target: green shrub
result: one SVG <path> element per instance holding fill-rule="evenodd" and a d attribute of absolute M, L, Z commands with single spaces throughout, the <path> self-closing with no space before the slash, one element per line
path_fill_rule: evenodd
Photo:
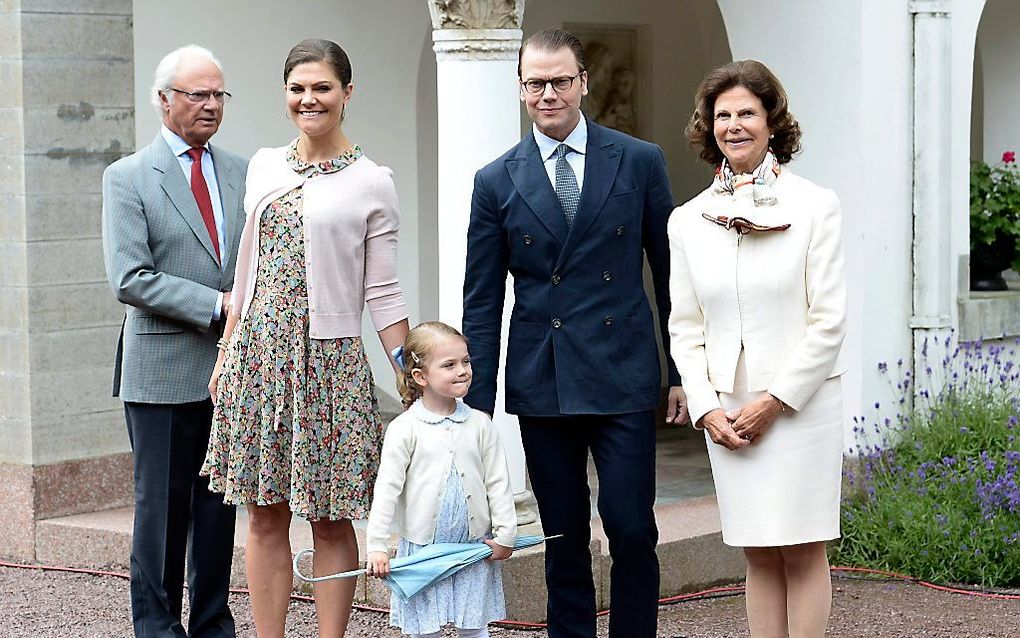
<path fill-rule="evenodd" d="M 938 582 L 962 582 L 997 587 L 1020 585 L 1020 425 L 1020 376 L 1015 349 L 987 348 L 978 343 L 963 344 L 951 351 L 949 340 L 939 345 L 948 352 L 935 367 L 922 371 L 922 389 L 915 391 L 913 376 L 898 363 L 899 379 L 894 379 L 898 412 L 884 418 L 882 405 L 875 403 L 879 421 L 866 424 L 864 417 L 856 417 L 857 459 L 848 466 L 842 512 L 842 540 L 832 545 L 833 564 L 873 567 Z M 885 364 L 878 365 L 883 374 L 892 374 Z M 916 398 L 909 409 L 911 393 Z"/>

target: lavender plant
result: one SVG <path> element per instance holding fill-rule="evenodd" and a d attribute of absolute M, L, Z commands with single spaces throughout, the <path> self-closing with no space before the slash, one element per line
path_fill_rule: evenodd
<path fill-rule="evenodd" d="M 876 402 L 874 418 L 855 417 L 856 446 L 849 451 L 857 460 L 848 464 L 842 512 L 842 539 L 833 545 L 833 564 L 874 567 L 908 574 L 925 580 L 970 583 L 993 587 L 1020 587 L 1020 376 L 1016 348 L 988 347 L 979 342 L 954 345 L 951 337 L 934 345 L 943 354 L 932 357 L 926 342 L 922 354 L 926 368 L 913 376 L 900 360 L 893 366 L 879 363 L 879 371 L 889 377 L 895 397 L 892 409 Z"/>

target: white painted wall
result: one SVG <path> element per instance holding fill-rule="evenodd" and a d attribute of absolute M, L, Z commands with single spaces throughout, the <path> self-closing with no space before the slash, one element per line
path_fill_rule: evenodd
<path fill-rule="evenodd" d="M 150 0 L 134 0 L 135 71 L 138 148 L 149 143 L 158 131 L 159 119 L 148 101 L 154 70 L 161 57 L 178 46 L 194 42 L 212 50 L 224 65 L 227 88 L 234 94 L 214 143 L 249 157 L 259 147 L 284 145 L 296 136 L 296 130 L 285 114 L 282 67 L 289 48 L 306 37 L 324 37 L 340 42 L 352 60 L 355 93 L 346 111 L 345 132 L 374 160 L 393 169 L 401 210 L 399 277 L 410 307 L 412 325 L 423 318 L 423 305 L 433 317 L 435 302 L 423 300 L 422 290 L 434 290 L 436 274 L 433 230 L 421 232 L 421 219 L 434 220 L 436 215 L 435 57 L 431 50 L 431 28 L 425 3 L 402 0 L 343 1 L 305 0 L 299 3 L 284 3 L 271 0 L 177 0 L 171 6 Z M 362 332 L 379 388 L 395 397 L 392 373 L 367 317 Z"/>
<path fill-rule="evenodd" d="M 1020 130 L 1017 126 L 1017 108 L 1020 103 L 1020 14 L 1016 0 L 989 0 L 986 5 L 978 28 L 977 40 L 983 63 L 983 159 L 991 164 L 1001 162 L 1002 152 L 1007 150 L 1020 151 Z"/>
<path fill-rule="evenodd" d="M 971 156 L 971 111 L 973 103 L 975 53 L 978 28 L 987 0 L 955 0 L 952 4 L 952 66 L 951 70 L 953 86 L 951 108 L 952 128 L 951 154 L 951 167 L 952 237 L 950 249 L 955 282 L 958 270 L 959 255 L 969 255 L 969 176 Z M 978 103 L 987 103 L 990 96 L 986 65 L 991 61 L 983 51 L 982 57 L 983 95 L 978 98 Z M 1015 6 L 1015 0 L 990 0 L 986 4 L 990 7 L 996 4 Z M 987 131 L 987 106 L 979 118 Z M 984 152 L 989 150 L 986 142 Z"/>

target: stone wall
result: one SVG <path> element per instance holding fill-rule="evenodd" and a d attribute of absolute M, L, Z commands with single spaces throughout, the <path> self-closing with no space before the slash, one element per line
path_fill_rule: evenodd
<path fill-rule="evenodd" d="M 131 485 L 130 460 L 120 404 L 110 396 L 113 356 L 122 313 L 106 285 L 101 246 L 101 175 L 107 164 L 134 150 L 132 3 L 128 0 L 0 0 L 0 199 L 0 493 L 6 514 L 0 521 L 0 555 L 32 558 L 34 519 L 130 503 Z"/>

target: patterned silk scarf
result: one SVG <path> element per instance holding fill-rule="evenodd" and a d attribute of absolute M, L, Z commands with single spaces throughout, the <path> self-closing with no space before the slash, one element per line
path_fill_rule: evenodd
<path fill-rule="evenodd" d="M 770 148 L 761 164 L 751 173 L 736 174 L 730 167 L 728 160 L 724 159 L 716 172 L 713 187 L 714 195 L 728 195 L 737 199 L 751 199 L 756 207 L 776 205 L 777 201 L 772 187 L 781 171 L 781 167 Z"/>

